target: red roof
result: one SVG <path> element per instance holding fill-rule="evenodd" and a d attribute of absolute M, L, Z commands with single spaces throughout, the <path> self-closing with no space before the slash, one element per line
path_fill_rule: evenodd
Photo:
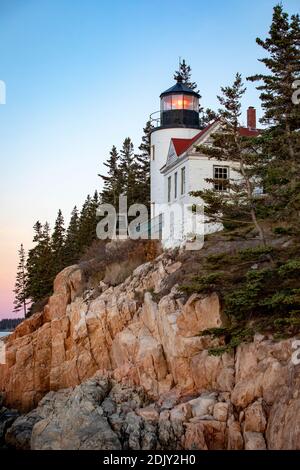
<path fill-rule="evenodd" d="M 240 127 L 239 130 L 240 135 L 246 137 L 255 137 L 259 135 L 260 133 L 261 132 L 257 129 L 253 129 L 244 127 Z"/>
<path fill-rule="evenodd" d="M 183 153 L 190 147 L 192 139 L 174 138 L 172 138 L 172 140 L 177 156 L 179 156 Z"/>
<path fill-rule="evenodd" d="M 191 139 L 173 138 L 171 139 L 173 143 L 177 156 L 179 156 L 184 153 L 187 149 L 191 147 L 193 143 L 194 143 L 204 134 L 208 131 L 217 120 L 216 120 L 211 123 L 204 129 L 202 130 L 192 138 Z"/>
<path fill-rule="evenodd" d="M 171 139 L 173 143 L 176 153 L 178 157 L 180 156 L 186 151 L 203 135 L 213 126 L 218 119 L 211 123 L 204 129 L 202 130 L 192 138 L 191 139 L 177 138 L 173 138 Z M 259 135 L 259 130 L 242 127 L 240 127 L 239 130 L 241 136 L 249 137 L 253 137 Z"/>

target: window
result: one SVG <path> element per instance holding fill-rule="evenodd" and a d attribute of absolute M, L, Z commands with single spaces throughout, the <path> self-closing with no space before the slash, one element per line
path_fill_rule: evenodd
<path fill-rule="evenodd" d="M 172 201 L 171 200 L 171 176 L 169 176 L 168 179 L 168 202 Z"/>
<path fill-rule="evenodd" d="M 151 160 L 155 160 L 155 147 L 153 144 L 151 147 Z"/>
<path fill-rule="evenodd" d="M 172 96 L 170 95 L 163 97 L 161 101 L 161 110 L 164 111 L 168 111 L 172 109 Z"/>
<path fill-rule="evenodd" d="M 225 166 L 214 166 L 214 181 L 215 179 L 214 185 L 214 189 L 217 191 L 225 191 L 229 188 L 227 182 L 229 178 L 229 168 Z"/>
<path fill-rule="evenodd" d="M 175 172 L 174 177 L 174 197 L 176 200 L 177 196 L 177 188 L 178 174 L 179 173 Z"/>
<path fill-rule="evenodd" d="M 192 95 L 173 94 L 175 95 L 168 95 L 163 97 L 161 101 L 161 111 L 165 111 L 176 110 L 184 109 L 198 112 L 199 108 L 199 99 Z"/>
<path fill-rule="evenodd" d="M 184 104 L 183 95 L 172 95 L 172 109 L 184 109 Z"/>
<path fill-rule="evenodd" d="M 184 166 L 181 170 L 181 193 L 182 195 L 185 194 L 186 188 L 185 170 L 185 168 Z"/>
<path fill-rule="evenodd" d="M 195 110 L 194 107 L 194 102 L 195 98 L 191 95 L 184 95 L 184 99 L 183 104 L 184 109 L 191 110 Z M 196 99 L 197 101 L 197 98 Z"/>

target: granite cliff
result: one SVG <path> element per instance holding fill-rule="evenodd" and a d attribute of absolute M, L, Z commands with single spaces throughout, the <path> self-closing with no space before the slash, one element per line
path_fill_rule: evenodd
<path fill-rule="evenodd" d="M 6 407 L 18 409 L 23 414 L 3 429 L 7 444 L 18 448 L 47 449 L 128 449 L 300 449 L 300 366 L 292 363 L 293 338 L 275 342 L 271 336 L 256 335 L 253 342 L 241 344 L 234 352 L 216 356 L 209 355 L 208 348 L 222 344 L 223 340 L 200 335 L 207 328 L 220 327 L 226 323 L 217 293 L 204 296 L 194 294 L 186 300 L 179 293 L 176 284 L 170 287 L 170 277 L 181 268 L 181 263 L 169 253 L 137 267 L 125 281 L 115 286 L 100 281 L 98 289 L 85 289 L 84 274 L 79 266 L 68 267 L 56 277 L 53 294 L 42 311 L 25 320 L 6 341 L 6 363 L 0 366 L 0 386 Z"/>

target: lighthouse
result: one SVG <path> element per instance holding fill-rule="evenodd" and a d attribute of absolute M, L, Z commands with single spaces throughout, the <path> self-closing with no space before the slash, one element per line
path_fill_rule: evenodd
<path fill-rule="evenodd" d="M 175 85 L 160 94 L 160 115 L 158 119 L 151 119 L 155 122 L 157 127 L 152 130 L 150 142 L 151 146 L 150 160 L 151 184 L 151 218 L 156 218 L 160 215 L 159 206 L 165 202 L 164 176 L 161 172 L 162 167 L 165 165 L 172 139 L 191 139 L 199 133 L 199 94 L 184 84 L 179 76 Z"/>

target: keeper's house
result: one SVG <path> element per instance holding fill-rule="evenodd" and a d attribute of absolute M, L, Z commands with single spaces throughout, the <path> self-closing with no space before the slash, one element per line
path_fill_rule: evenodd
<path fill-rule="evenodd" d="M 234 170 L 234 164 L 220 162 L 209 158 L 195 149 L 198 144 L 210 144 L 211 134 L 216 132 L 221 126 L 218 120 L 211 122 L 205 129 L 200 129 L 199 120 L 199 95 L 178 80 L 174 86 L 164 92 L 160 96 L 161 105 L 159 119 L 151 119 L 156 125 L 151 134 L 151 220 L 156 222 L 151 225 L 159 224 L 163 226 L 163 221 L 166 211 L 171 210 L 172 205 L 192 205 L 198 201 L 188 194 L 193 191 L 212 188 L 216 191 L 225 191 L 224 180 L 237 178 L 238 174 Z M 247 127 L 240 127 L 240 133 L 245 136 L 257 136 L 259 132 L 256 128 L 256 109 L 250 106 L 247 111 Z M 186 232 L 184 228 L 184 221 L 180 221 L 182 225 L 180 232 L 183 239 Z M 205 179 L 215 179 L 214 184 L 208 183 Z"/>

